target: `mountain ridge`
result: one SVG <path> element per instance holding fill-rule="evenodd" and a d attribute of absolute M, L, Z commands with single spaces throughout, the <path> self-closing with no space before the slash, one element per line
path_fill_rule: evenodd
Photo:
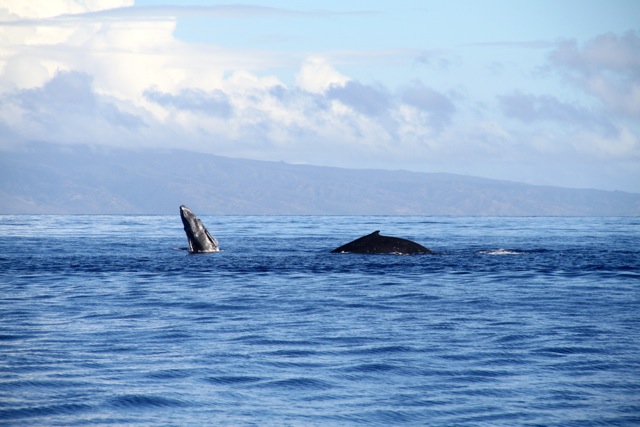
<path fill-rule="evenodd" d="M 376 215 L 542 216 L 640 216 L 640 194 L 626 192 L 541 186 L 454 174 L 416 172 L 401 170 L 355 169 L 231 158 L 182 150 L 154 149 L 130 149 L 82 146 L 62 146 L 41 143 L 31 144 L 22 150 L 2 152 L 0 156 L 0 214 L 169 214 L 177 212 L 179 204 L 186 204 L 199 214 L 296 215 Z"/>

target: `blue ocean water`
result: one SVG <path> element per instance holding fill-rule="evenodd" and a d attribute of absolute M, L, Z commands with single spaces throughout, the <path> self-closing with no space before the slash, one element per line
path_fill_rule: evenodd
<path fill-rule="evenodd" d="M 174 216 L 0 216 L 0 424 L 34 426 L 194 425 L 289 426 L 410 425 L 433 426 L 640 426 L 640 218 L 484 218 L 373 216 L 304 217 L 200 216 L 224 251 L 193 256 L 179 249 L 188 246 L 178 213 Z M 437 253 L 418 256 L 330 254 L 331 249 L 374 230 L 418 241 Z"/>

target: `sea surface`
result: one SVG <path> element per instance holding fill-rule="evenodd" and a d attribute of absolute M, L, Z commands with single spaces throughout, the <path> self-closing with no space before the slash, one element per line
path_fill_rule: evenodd
<path fill-rule="evenodd" d="M 177 210 L 173 216 L 0 216 L 0 424 L 22 426 L 488 426 L 640 426 L 640 218 L 504 218 L 356 216 L 199 216 L 224 249 L 219 253 L 191 255 L 185 251 L 187 242 Z M 437 253 L 417 256 L 332 254 L 331 249 L 376 230 L 388 235 L 413 239 Z"/>

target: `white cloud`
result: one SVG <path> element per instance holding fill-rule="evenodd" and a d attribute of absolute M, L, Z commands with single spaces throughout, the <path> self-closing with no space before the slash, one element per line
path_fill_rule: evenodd
<path fill-rule="evenodd" d="M 90 73 L 102 91 L 132 95 L 139 87 L 132 88 L 132 82 L 142 82 L 141 75 L 156 70 L 165 63 L 158 59 L 157 51 L 162 47 L 174 48 L 172 33 L 175 23 L 171 21 L 155 22 L 100 22 L 77 20 L 72 24 L 57 22 L 54 17 L 77 15 L 131 5 L 131 1 L 110 0 L 64 1 L 37 0 L 29 2 L 12 1 L 6 5 L 4 15 L 9 17 L 9 21 L 0 25 L 0 39 L 2 43 L 2 72 L 0 80 L 4 82 L 2 89 L 41 86 L 61 70 L 72 70 Z M 22 19 L 21 25 L 10 25 L 14 19 Z"/>
<path fill-rule="evenodd" d="M 92 143 L 111 144 L 112 140 L 121 141 L 135 134 L 146 126 L 140 111 L 134 108 L 135 115 L 128 111 L 126 105 L 95 93 L 92 86 L 92 79 L 88 74 L 77 72 L 59 72 L 41 88 L 22 89 L 0 98 L 0 117 L 7 122 L 23 140 L 50 141 L 60 143 Z"/>
<path fill-rule="evenodd" d="M 296 75 L 296 82 L 297 86 L 309 92 L 316 93 L 323 93 L 332 86 L 341 86 L 347 83 L 350 79 L 339 72 L 323 58 L 319 57 L 309 57 L 304 63 L 299 71 Z"/>
<path fill-rule="evenodd" d="M 28 1 L 20 0 L 4 0 L 2 5 L 0 5 L 0 19 L 4 20 L 37 19 L 49 18 L 64 15 L 79 14 L 106 10 L 129 6 L 134 4 L 133 0 L 78 0 L 74 1 L 64 0 L 32 0 Z"/>
<path fill-rule="evenodd" d="M 153 112 L 160 117 L 164 114 L 143 95 L 151 86 L 163 92 L 176 94 L 182 90 L 196 89 L 207 91 L 218 89 L 241 92 L 278 84 L 278 79 L 271 77 L 258 77 L 254 74 L 270 68 L 293 64 L 289 56 L 275 52 L 253 51 L 240 51 L 213 45 L 191 45 L 176 39 L 173 34 L 176 27 L 175 13 L 186 10 L 179 7 L 168 7 L 155 9 L 143 8 L 147 14 L 137 12 L 138 8 L 131 8 L 132 1 L 59 1 L 36 0 L 29 3 L 33 8 L 21 7 L 22 1 L 13 2 L 5 6 L 5 22 L 0 24 L 0 93 L 17 89 L 41 87 L 59 71 L 68 70 L 84 72 L 91 75 L 97 92 L 130 101 Z M 276 13 L 269 8 L 211 6 L 206 8 L 210 13 L 237 14 Z M 40 13 L 34 13 L 41 5 L 45 5 Z M 10 24 L 20 18 L 20 26 Z"/>
<path fill-rule="evenodd" d="M 78 1 L 64 0 L 27 2 L 10 0 L 0 7 L 0 46 L 0 132 L 5 144 L 12 138 L 75 143 L 174 146 L 232 156 L 345 166 L 451 171 L 515 179 L 527 163 L 543 164 L 546 156 L 554 156 L 558 162 L 582 158 L 586 163 L 624 158 L 637 161 L 639 155 L 638 128 L 627 121 L 638 116 L 640 90 L 635 59 L 637 35 L 599 37 L 581 47 L 572 42 L 559 45 L 549 58 L 565 77 L 601 102 L 603 111 L 563 100 L 560 96 L 519 91 L 495 95 L 494 105 L 485 102 L 482 114 L 474 115 L 470 100 L 425 80 L 414 79 L 395 89 L 380 83 L 362 82 L 339 69 L 344 52 L 315 54 L 232 49 L 223 46 L 190 44 L 174 38 L 178 8 L 166 7 L 154 11 L 131 8 L 132 1 Z M 282 10 L 236 9 L 207 9 L 208 13 L 286 13 Z M 295 80 L 287 84 L 272 70 L 287 68 Z M 356 62 L 367 56 L 350 58 Z"/>
<path fill-rule="evenodd" d="M 588 132 L 580 132 L 579 136 L 573 141 L 581 141 L 584 145 L 576 148 L 577 152 L 590 152 L 595 157 L 605 159 L 631 159 L 640 157 L 640 142 L 637 136 L 627 127 L 623 125 L 615 135 L 603 135 L 598 133 Z"/>
<path fill-rule="evenodd" d="M 568 129 L 588 129 L 606 135 L 612 135 L 618 133 L 618 128 L 601 108 L 595 110 L 564 102 L 552 95 L 534 95 L 515 92 L 510 94 L 498 96 L 498 101 L 501 109 L 506 116 L 530 125 L 534 125 L 544 122 Z"/>
<path fill-rule="evenodd" d="M 640 49 L 640 37 L 634 30 L 621 35 L 610 33 L 600 35 L 588 41 L 581 46 L 574 40 L 563 41 L 550 55 L 551 63 L 563 73 L 566 79 L 601 101 L 604 106 L 613 112 L 622 114 L 636 119 L 640 119 Z"/>

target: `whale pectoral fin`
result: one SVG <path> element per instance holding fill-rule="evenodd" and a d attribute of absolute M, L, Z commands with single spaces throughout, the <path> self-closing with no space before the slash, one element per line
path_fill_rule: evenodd
<path fill-rule="evenodd" d="M 218 250 L 219 246 L 217 240 L 211 235 L 207 229 L 203 227 L 206 234 L 206 235 L 211 242 L 214 249 L 217 250 Z"/>

